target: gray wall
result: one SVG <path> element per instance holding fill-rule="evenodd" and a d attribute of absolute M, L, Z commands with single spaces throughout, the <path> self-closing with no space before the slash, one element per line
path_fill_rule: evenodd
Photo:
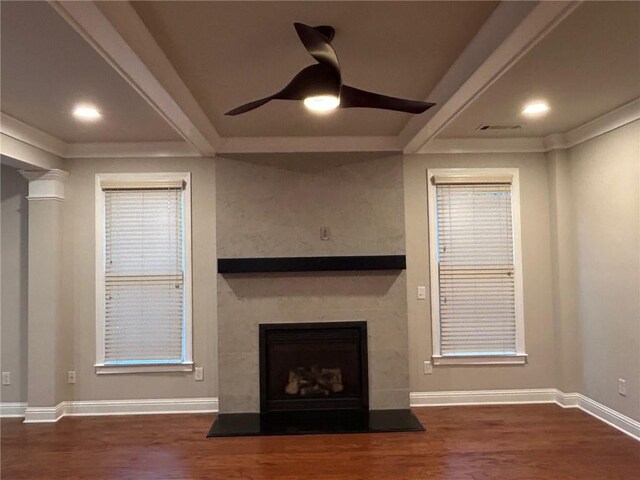
<path fill-rule="evenodd" d="M 565 151 L 536 154 L 389 155 L 376 154 L 251 155 L 216 159 L 157 159 L 70 160 L 62 167 L 70 173 L 63 210 L 63 312 L 56 369 L 58 377 L 75 368 L 78 380 L 75 387 L 61 384 L 56 396 L 71 400 L 138 398 L 206 397 L 218 396 L 218 340 L 222 354 L 238 354 L 232 324 L 221 324 L 219 340 L 217 316 L 232 318 L 262 309 L 273 319 L 288 321 L 339 320 L 358 318 L 392 319 L 391 323 L 377 323 L 382 336 L 395 337 L 392 350 L 409 353 L 407 359 L 378 359 L 384 365 L 409 365 L 408 372 L 380 390 L 431 391 L 557 387 L 565 391 L 578 391 L 633 418 L 640 419 L 640 323 L 639 192 L 640 122 L 636 122 Z M 193 181 L 194 361 L 205 368 L 205 382 L 195 382 L 191 374 L 95 375 L 94 177 L 97 172 L 191 171 Z M 416 300 L 416 286 L 429 286 L 426 169 L 445 167 L 515 167 L 520 168 L 526 339 L 529 362 L 526 366 L 466 367 L 435 367 L 433 375 L 423 375 L 422 362 L 431 356 L 429 300 Z M 2 388 L 2 401 L 26 401 L 26 319 L 27 183 L 14 169 L 2 166 L 2 370 L 12 371 L 12 386 Z M 216 276 L 216 167 L 222 176 L 218 183 L 218 256 L 270 256 L 404 253 L 406 232 L 407 272 L 399 275 L 307 276 L 300 282 L 298 277 L 267 277 L 260 280 Z M 332 229 L 332 241 L 320 242 L 319 229 L 326 225 Z M 627 379 L 627 398 L 617 394 L 617 378 Z M 374 349 L 385 350 L 374 337 L 370 339 Z"/>
<path fill-rule="evenodd" d="M 282 155 L 251 155 L 217 160 L 217 186 L 218 256 L 223 257 L 250 257 L 403 254 L 404 250 L 403 176 L 401 156 L 385 154 L 338 154 Z M 259 411 L 258 323 L 365 320 L 368 324 L 369 354 L 370 408 L 408 408 L 409 396 L 406 304 L 406 277 L 404 272 L 365 272 L 332 274 L 318 273 L 263 275 L 218 275 L 219 364 L 220 370 L 220 407 L 223 412 Z M 321 226 L 331 227 L 332 240 L 320 241 Z"/>
<path fill-rule="evenodd" d="M 1 213 L 1 227 L 0 254 L 1 276 L 0 284 L 1 296 L 0 303 L 1 371 L 11 371 L 11 385 L 0 387 L 0 402 L 27 402 L 27 291 L 28 263 L 27 259 L 28 249 L 28 207 L 26 197 L 28 193 L 28 182 L 12 167 L 2 165 L 0 175 Z"/>
<path fill-rule="evenodd" d="M 578 305 L 577 310 L 582 348 L 583 376 L 583 394 L 634 419 L 640 420 L 640 209 L 639 201 L 640 155 L 640 120 L 623 127 L 574 147 L 569 151 L 570 201 L 573 206 L 572 225 L 574 230 Z M 627 397 L 618 394 L 618 378 L 627 379 Z"/>
<path fill-rule="evenodd" d="M 550 240 L 550 215 L 547 165 L 544 154 L 429 154 L 405 156 L 404 169 L 407 258 L 407 294 L 409 325 L 410 373 L 410 386 L 412 392 L 465 390 L 543 388 L 555 386 L 556 352 L 555 343 Z M 423 361 L 430 360 L 432 352 L 429 294 L 426 300 L 417 300 L 417 286 L 424 285 L 429 293 L 429 259 L 426 172 L 428 168 L 452 168 L 457 167 L 518 167 L 520 172 L 522 251 L 523 264 L 525 337 L 528 362 L 523 366 L 436 366 L 432 375 L 423 374 Z"/>
<path fill-rule="evenodd" d="M 401 157 L 397 155 L 364 153 L 324 154 L 258 154 L 216 159 L 219 176 L 217 187 L 218 209 L 218 253 L 219 257 L 294 256 L 399 254 L 404 253 L 404 225 Z M 320 241 L 321 226 L 330 226 L 332 234 L 331 241 Z"/>
<path fill-rule="evenodd" d="M 551 250 L 553 273 L 552 281 L 557 364 L 556 369 L 556 387 L 564 392 L 581 392 L 583 387 L 583 367 L 579 324 L 578 319 L 578 295 L 576 241 L 573 223 L 576 206 L 573 201 L 571 187 L 571 172 L 567 150 L 554 150 L 547 153 L 549 176 L 549 190 L 551 221 Z"/>
<path fill-rule="evenodd" d="M 72 363 L 66 369 L 76 369 L 77 379 L 71 395 L 75 400 L 197 397 L 217 397 L 216 332 L 216 250 L 215 227 L 215 166 L 212 158 L 154 158 L 149 159 L 130 159 L 96 160 L 82 159 L 65 161 L 64 169 L 70 173 L 67 184 L 64 217 L 65 313 L 72 321 L 73 337 L 69 350 L 74 352 Z M 192 172 L 192 251 L 193 273 L 193 323 L 194 363 L 204 367 L 205 380 L 196 382 L 192 373 L 161 373 L 96 375 L 94 371 L 95 357 L 95 193 L 95 174 L 113 172 Z"/>

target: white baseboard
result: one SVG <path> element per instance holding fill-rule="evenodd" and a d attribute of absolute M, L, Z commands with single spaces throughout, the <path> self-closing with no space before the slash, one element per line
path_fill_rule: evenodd
<path fill-rule="evenodd" d="M 566 408 L 578 408 L 605 423 L 619 430 L 640 442 L 640 422 L 624 415 L 590 398 L 578 393 L 566 394 L 558 392 L 559 399 L 558 404 Z"/>
<path fill-rule="evenodd" d="M 24 417 L 27 406 L 27 402 L 2 402 L 0 405 L 0 418 Z"/>
<path fill-rule="evenodd" d="M 565 393 L 553 388 L 536 389 L 467 391 L 415 392 L 410 393 L 411 407 L 476 405 L 489 405 L 555 403 L 565 408 L 578 408 L 621 431 L 640 442 L 640 422 L 624 415 L 579 393 Z M 25 423 L 40 423 L 55 422 L 64 416 L 138 415 L 149 414 L 202 413 L 218 413 L 218 398 L 185 398 L 178 399 L 107 400 L 95 401 L 72 401 L 62 402 L 54 407 L 29 407 L 24 403 L 0 403 L 0 417 L 25 417 Z"/>
<path fill-rule="evenodd" d="M 180 398 L 178 399 L 146 399 L 124 400 L 76 401 L 64 401 L 54 407 L 27 407 L 25 414 L 25 423 L 38 423 L 55 422 L 64 416 L 89 416 L 122 415 L 167 414 L 192 413 L 214 413 L 218 411 L 218 398 Z"/>
<path fill-rule="evenodd" d="M 515 404 L 554 403 L 564 408 L 578 408 L 628 435 L 636 440 L 640 441 L 640 422 L 624 415 L 579 393 L 565 393 L 553 388 L 546 389 L 497 390 L 489 391 L 452 391 L 430 392 L 411 392 L 410 397 L 411 407 L 447 406 L 466 405 L 494 405 Z"/>
<path fill-rule="evenodd" d="M 487 405 L 545 403 L 554 403 L 556 400 L 556 390 L 552 388 L 545 389 L 498 390 L 466 391 L 424 392 L 412 392 L 410 395 L 410 403 L 412 407 L 435 406 L 476 405 Z"/>
<path fill-rule="evenodd" d="M 164 399 L 130 400 L 88 401 L 80 401 L 66 402 L 65 411 L 65 416 L 83 416 L 116 415 L 165 414 L 190 413 L 214 413 L 218 411 L 218 398 L 186 398 L 184 399 Z"/>
<path fill-rule="evenodd" d="M 25 418 L 24 423 L 50 423 L 57 422 L 64 414 L 64 402 L 61 403 L 53 407 L 31 407 L 27 406 L 25 413 Z"/>

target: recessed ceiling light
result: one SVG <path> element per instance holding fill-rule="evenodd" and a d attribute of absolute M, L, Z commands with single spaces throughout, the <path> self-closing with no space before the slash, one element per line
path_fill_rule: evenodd
<path fill-rule="evenodd" d="M 77 118 L 83 120 L 96 120 L 102 117 L 101 113 L 94 107 L 90 105 L 79 105 L 74 108 L 73 115 Z"/>
<path fill-rule="evenodd" d="M 524 109 L 522 110 L 522 114 L 529 116 L 540 116 L 544 114 L 549 111 L 549 107 L 547 103 L 543 102 L 533 102 L 526 105 Z"/>
<path fill-rule="evenodd" d="M 322 95 L 316 96 L 308 97 L 304 99 L 304 103 L 305 107 L 311 110 L 315 111 L 324 112 L 333 110 L 339 106 L 340 102 L 339 97 L 332 95 Z"/>

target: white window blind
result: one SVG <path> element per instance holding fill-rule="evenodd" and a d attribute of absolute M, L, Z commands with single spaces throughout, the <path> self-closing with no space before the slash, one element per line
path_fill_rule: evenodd
<path fill-rule="evenodd" d="M 104 194 L 104 303 L 104 364 L 180 363 L 184 360 L 185 350 L 185 269 L 183 211 L 183 189 L 169 186 L 165 188 L 151 188 L 105 189 Z"/>
<path fill-rule="evenodd" d="M 517 328 L 514 271 L 514 244 L 511 187 L 509 183 L 452 183 L 435 185 L 436 192 L 437 238 L 437 256 L 439 283 L 440 343 L 441 355 L 508 355 L 517 353 Z"/>

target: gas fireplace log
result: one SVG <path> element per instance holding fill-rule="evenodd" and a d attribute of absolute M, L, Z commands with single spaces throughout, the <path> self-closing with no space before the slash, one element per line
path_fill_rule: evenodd
<path fill-rule="evenodd" d="M 321 368 L 315 364 L 311 368 L 298 367 L 289 371 L 289 376 L 288 383 L 285 387 L 285 392 L 289 395 L 312 396 L 328 396 L 333 393 L 338 393 L 344 390 L 340 368 Z"/>

